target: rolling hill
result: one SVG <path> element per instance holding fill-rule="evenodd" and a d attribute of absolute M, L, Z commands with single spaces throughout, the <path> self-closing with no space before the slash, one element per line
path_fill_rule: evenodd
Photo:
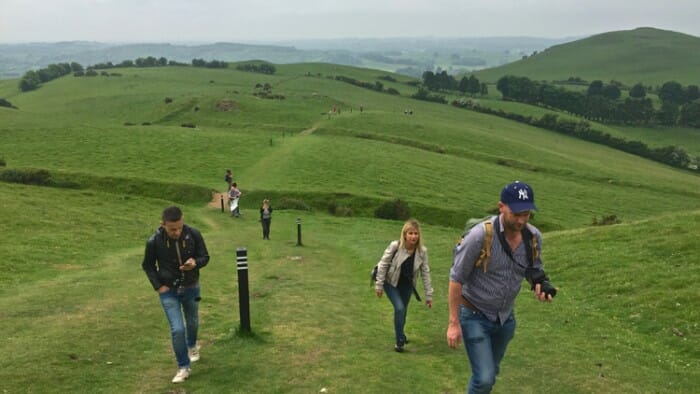
<path fill-rule="evenodd" d="M 561 291 L 552 305 L 537 304 L 524 286 L 518 301 L 518 335 L 508 350 L 496 388 L 504 392 L 618 393 L 623 392 L 695 392 L 699 376 L 697 281 L 700 267 L 696 236 L 700 222 L 700 178 L 696 175 L 607 148 L 500 118 L 409 98 L 416 90 L 409 78 L 376 70 L 329 64 L 279 64 L 273 76 L 229 69 L 170 67 L 115 69 L 106 76 L 58 78 L 31 92 L 19 92 L 16 81 L 0 81 L 0 97 L 8 97 L 18 109 L 0 108 L 0 212 L 5 236 L 0 239 L 0 330 L 8 334 L 0 338 L 5 363 L 0 370 L 0 390 L 11 392 L 170 392 L 174 366 L 163 312 L 141 269 L 143 243 L 157 225 L 161 208 L 174 203 L 184 207 L 187 222 L 202 230 L 213 259 L 202 275 L 201 328 L 202 357 L 183 389 L 189 392 L 309 393 L 463 392 L 470 371 L 463 350 L 451 351 L 445 344 L 447 282 L 453 246 L 467 219 L 492 212 L 503 184 L 519 178 L 533 185 L 539 210 L 532 221 L 544 231 L 543 255 L 548 272 Z M 369 270 L 387 243 L 398 235 L 402 221 L 375 218 L 376 209 L 400 199 L 423 224 L 422 235 L 429 248 L 436 304 L 431 310 L 411 303 L 409 351 L 398 356 L 393 350 L 390 307 L 386 298 L 377 299 L 367 282 Z M 245 247 L 249 251 L 253 337 L 237 333 L 236 248 Z M 224 190 L 224 169 L 231 168 L 243 192 L 240 220 L 221 213 L 211 193 Z M 271 241 L 261 241 L 258 207 L 266 196 L 274 207 Z M 395 89 L 399 96 L 342 81 L 338 76 Z M 595 227 L 591 222 L 614 216 L 621 224 Z M 303 220 L 304 247 L 296 245 L 297 225 Z M 395 379 L 396 371 L 414 370 L 414 379 Z"/>
<path fill-rule="evenodd" d="M 606 82 L 615 80 L 630 86 L 640 82 L 646 85 L 657 86 L 667 81 L 674 80 L 684 85 L 691 84 L 700 85 L 700 38 L 680 33 L 652 28 L 638 28 L 633 30 L 610 32 L 563 44 L 553 46 L 533 55 L 515 62 L 475 73 L 480 80 L 494 82 L 504 75 L 524 76 L 534 80 L 544 80 L 549 81 L 566 80 L 571 77 L 578 77 L 590 82 L 597 79 Z"/>

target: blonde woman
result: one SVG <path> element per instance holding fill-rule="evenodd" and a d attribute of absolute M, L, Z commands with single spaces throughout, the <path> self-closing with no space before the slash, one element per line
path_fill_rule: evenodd
<path fill-rule="evenodd" d="M 421 301 L 415 287 L 417 277 L 420 272 L 425 292 L 426 304 L 431 309 L 433 289 L 431 283 L 427 249 L 423 246 L 419 222 L 410 218 L 403 226 L 400 239 L 389 244 L 378 264 L 377 276 L 375 286 L 375 293 L 380 298 L 385 291 L 394 308 L 394 323 L 396 342 L 395 351 L 403 352 L 405 345 L 408 341 L 404 331 L 407 313 L 407 309 L 412 293 L 415 293 L 417 300 Z"/>
<path fill-rule="evenodd" d="M 260 209 L 260 221 L 262 225 L 263 240 L 269 240 L 270 229 L 271 221 L 272 208 L 268 199 L 264 199 L 262 205 Z"/>

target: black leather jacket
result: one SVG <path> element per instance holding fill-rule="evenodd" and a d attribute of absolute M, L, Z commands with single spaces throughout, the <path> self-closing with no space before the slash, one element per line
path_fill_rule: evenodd
<path fill-rule="evenodd" d="M 200 232 L 194 228 L 184 225 L 182 233 L 178 240 L 171 240 L 161 226 L 147 241 L 142 266 L 153 288 L 157 290 L 163 285 L 173 288 L 176 281 L 182 278 L 182 284 L 186 287 L 196 285 L 199 279 L 199 270 L 209 263 L 209 255 L 203 238 Z M 179 266 L 191 257 L 196 260 L 196 268 L 189 271 L 180 271 Z M 177 248 L 180 253 L 180 262 L 178 258 Z"/>

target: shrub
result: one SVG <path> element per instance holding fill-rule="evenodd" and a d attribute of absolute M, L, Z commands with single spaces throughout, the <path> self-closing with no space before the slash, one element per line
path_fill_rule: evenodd
<path fill-rule="evenodd" d="M 4 158 L 2 157 L 0 157 L 0 166 L 4 167 L 6 166 L 6 162 Z"/>
<path fill-rule="evenodd" d="M 180 125 L 182 126 L 180 127 L 195 128 L 196 128 L 196 125 L 193 123 L 184 123 Z"/>
<path fill-rule="evenodd" d="M 391 201 L 387 201 L 385 202 L 375 209 L 375 217 L 383 219 L 398 220 L 407 220 L 410 216 L 410 209 L 407 203 L 399 199 Z"/>
<path fill-rule="evenodd" d="M 0 173 L 0 179 L 7 182 L 19 183 L 23 184 L 43 186 L 51 185 L 52 182 L 50 174 L 47 170 L 41 169 L 26 169 L 24 170 L 12 169 L 10 170 L 6 170 Z"/>
<path fill-rule="evenodd" d="M 599 219 L 594 217 L 592 221 L 592 225 L 607 225 L 618 224 L 622 222 L 617 218 L 618 217 L 614 214 L 606 216 L 603 216 Z"/>
<path fill-rule="evenodd" d="M 0 107 L 4 107 L 13 108 L 15 107 L 7 100 L 3 98 L 0 98 Z"/>
<path fill-rule="evenodd" d="M 173 99 L 169 97 L 166 97 L 164 100 L 165 104 L 168 104 L 173 102 Z"/>
<path fill-rule="evenodd" d="M 336 208 L 336 211 L 334 215 L 340 217 L 351 217 L 353 216 L 353 212 L 352 208 L 343 206 L 341 206 Z"/>
<path fill-rule="evenodd" d="M 328 212 L 332 215 L 342 217 L 349 217 L 353 216 L 353 212 L 352 208 L 345 206 L 338 206 L 337 202 L 334 201 L 328 204 Z"/>

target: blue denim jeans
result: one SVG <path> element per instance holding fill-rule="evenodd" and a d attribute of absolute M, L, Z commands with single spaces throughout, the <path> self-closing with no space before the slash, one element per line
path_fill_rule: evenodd
<path fill-rule="evenodd" d="M 384 291 L 394 307 L 394 323 L 396 342 L 405 342 L 406 338 L 404 330 L 406 319 L 408 305 L 413 291 L 411 284 L 407 282 L 403 283 L 400 281 L 397 288 L 385 282 L 383 286 Z"/>
<path fill-rule="evenodd" d="M 502 325 L 488 320 L 482 313 L 460 305 L 460 322 L 464 344 L 470 363 L 472 375 L 467 388 L 467 393 L 490 393 L 499 372 L 500 363 L 505 353 L 508 344 L 514 336 L 516 323 L 513 313 Z"/>
<path fill-rule="evenodd" d="M 177 296 L 177 289 L 171 289 L 164 293 L 159 294 L 160 300 L 170 325 L 170 329 L 173 349 L 176 356 L 178 367 L 183 368 L 190 366 L 190 361 L 188 353 L 188 347 L 195 347 L 197 339 L 198 325 L 198 306 L 200 294 L 200 286 L 185 288 L 183 296 Z"/>

